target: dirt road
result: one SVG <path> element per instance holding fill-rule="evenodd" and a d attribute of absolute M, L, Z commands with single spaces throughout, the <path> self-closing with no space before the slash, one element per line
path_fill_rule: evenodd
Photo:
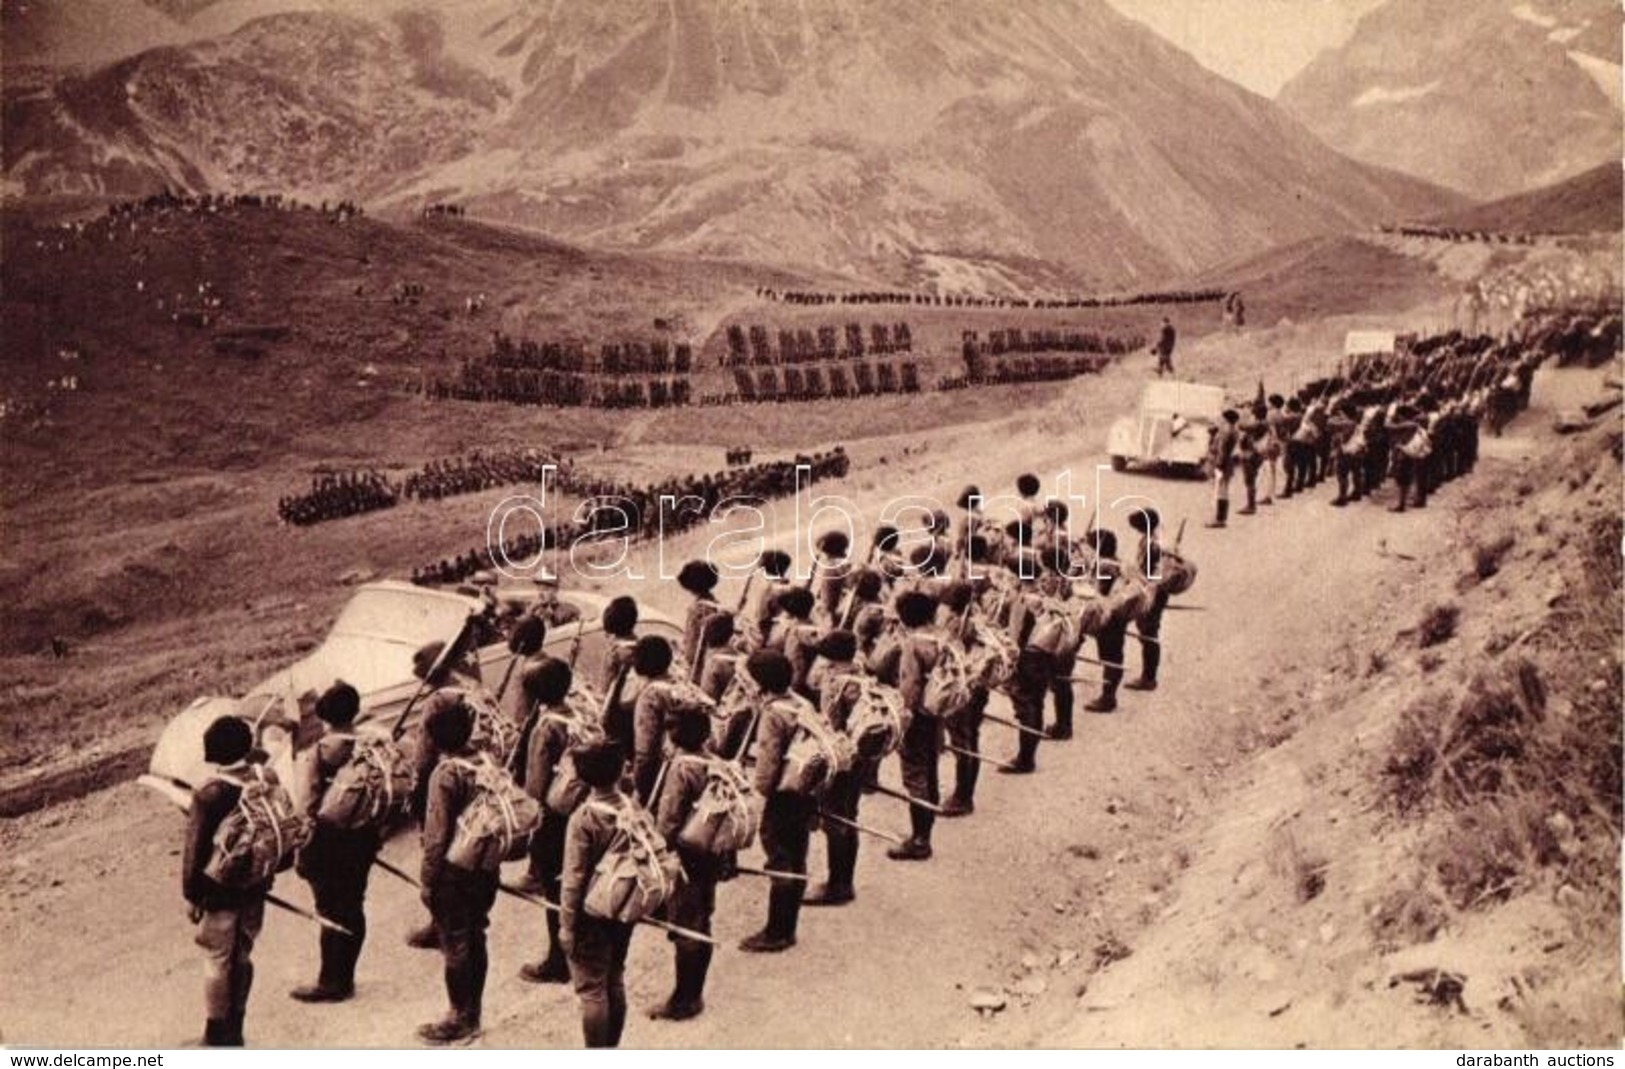
<path fill-rule="evenodd" d="M 1205 846 L 1190 835 L 1206 810 L 1236 790 L 1268 790 L 1272 771 L 1247 754 L 1277 719 L 1313 717 L 1327 668 L 1349 660 L 1348 630 L 1376 617 L 1408 579 L 1382 544 L 1424 558 L 1448 537 L 1444 510 L 1395 516 L 1380 508 L 1329 509 L 1329 491 L 1271 507 L 1222 531 L 1204 531 L 1208 488 L 1196 483 L 1107 475 L 1107 494 L 1148 493 L 1171 520 L 1191 518 L 1184 544 L 1202 568 L 1189 610 L 1168 613 L 1163 688 L 1154 695 L 1128 694 L 1116 716 L 1080 716 L 1076 740 L 1041 747 L 1036 777 L 984 776 L 975 818 L 938 823 L 936 859 L 921 866 L 888 862 L 875 842 L 865 842 L 856 904 L 838 911 L 805 910 L 799 947 L 765 959 L 723 949 L 715 965 L 704 1017 L 681 1026 L 648 1022 L 641 1013 L 666 993 L 671 954 L 663 938 L 645 930 L 633 945 L 629 975 L 633 1013 L 625 1041 L 632 1046 L 932 1046 L 1111 1041 L 1132 1031 L 1095 1035 L 1060 985 L 1068 972 L 1034 969 L 1038 961 L 1086 964 L 1133 944 L 1175 904 L 1185 869 Z M 0 1003 L 7 1042 L 173 1046 L 197 1034 L 199 966 L 177 887 L 179 816 L 135 786 L 124 786 L 5 825 L 0 922 L 0 973 L 12 978 Z M 248 1032 L 251 1043 L 284 1046 L 400 1045 L 444 1007 L 437 956 L 403 946 L 403 933 L 421 918 L 415 891 L 378 872 L 369 901 L 372 934 L 362 965 L 357 1000 L 315 1010 L 288 1000 L 286 990 L 314 974 L 315 932 L 292 917 L 271 913 L 261 944 Z M 1070 384 L 1055 405 L 1038 413 L 899 440 L 892 461 L 849 478 L 845 492 L 868 511 L 904 488 L 953 497 L 964 482 L 1007 488 L 1019 471 L 1083 473 L 1097 465 L 1107 417 L 1128 409 L 1139 384 L 1134 372 L 1119 368 L 1099 380 Z M 579 1042 L 575 1002 L 568 990 L 524 985 L 514 975 L 540 949 L 542 917 L 523 903 L 503 899 L 494 913 L 485 1046 L 566 1047 Z M 765 913 L 766 886 L 745 877 L 722 889 L 716 930 L 729 943 L 757 928 Z M 1238 346 L 1216 363 L 1216 378 L 1245 389 L 1264 357 Z M 969 1010 L 968 993 L 979 984 L 1011 987 L 1012 1010 L 984 1021 Z M 903 806 L 871 795 L 864 818 L 897 831 L 907 827 Z M 1013 733 L 988 724 L 983 745 L 996 755 L 1014 749 Z M 1228 1009 L 1220 999 L 1182 1008 L 1187 1019 L 1205 1020 Z M 303 903 L 309 891 L 285 876 L 278 891 Z M 413 844 L 397 840 L 390 856 L 415 860 Z M 692 536 L 667 550 L 680 558 L 700 545 Z"/>

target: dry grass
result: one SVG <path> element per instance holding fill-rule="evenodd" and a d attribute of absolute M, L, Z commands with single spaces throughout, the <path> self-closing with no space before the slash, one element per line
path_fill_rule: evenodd
<path fill-rule="evenodd" d="M 1374 942 L 1380 950 L 1389 951 L 1433 940 L 1446 924 L 1448 917 L 1443 904 L 1436 895 L 1422 888 L 1396 888 L 1386 893 L 1374 906 L 1370 914 L 1369 928 Z"/>
<path fill-rule="evenodd" d="M 1426 609 L 1415 630 L 1418 645 L 1424 649 L 1442 644 L 1454 637 L 1460 618 L 1460 607 L 1452 603 L 1434 603 Z"/>
<path fill-rule="evenodd" d="M 1568 591 L 1521 654 L 1482 656 L 1464 672 L 1464 684 L 1430 689 L 1410 702 L 1393 733 L 1381 766 L 1385 798 L 1401 816 L 1432 821 L 1424 851 L 1426 878 L 1455 909 L 1470 910 L 1513 897 L 1544 882 L 1566 890 L 1558 900 L 1599 924 L 1616 922 L 1619 905 L 1619 853 L 1622 812 L 1620 630 L 1622 611 L 1619 554 L 1621 518 L 1617 511 L 1579 508 L 1557 553 Z M 1416 639 L 1425 648 L 1453 634 L 1460 615 L 1455 605 L 1433 605 L 1417 628 Z M 1506 531 L 1473 548 L 1474 575 L 1495 574 L 1504 564 L 1517 535 Z M 1374 932 L 1407 931 L 1406 913 L 1422 907 L 1397 898 L 1378 907 Z"/>

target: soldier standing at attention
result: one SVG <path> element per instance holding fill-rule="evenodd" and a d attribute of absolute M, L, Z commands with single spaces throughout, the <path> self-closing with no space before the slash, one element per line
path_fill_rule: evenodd
<path fill-rule="evenodd" d="M 572 981 L 582 1007 L 584 1044 L 589 1048 L 611 1048 L 619 1045 L 627 1014 L 624 969 L 635 925 L 589 915 L 584 908 L 587 889 L 595 868 L 611 846 L 617 833 L 616 813 L 630 802 L 618 789 L 625 758 L 620 746 L 611 739 L 580 747 L 571 754 L 577 774 L 590 790 L 589 798 L 575 809 L 567 826 L 560 900 L 560 938 L 568 958 Z"/>
<path fill-rule="evenodd" d="M 426 715 L 425 730 L 445 759 L 436 764 L 429 781 L 422 839 L 421 896 L 431 914 L 445 960 L 444 977 L 451 1012 L 443 1019 L 420 1027 L 417 1034 L 430 1044 L 447 1044 L 471 1038 L 480 1032 L 484 988 L 488 966 L 486 932 L 499 881 L 496 869 L 469 870 L 451 862 L 448 855 L 459 820 L 475 795 L 472 739 L 474 724 L 469 706 L 460 702 L 441 706 Z"/>
<path fill-rule="evenodd" d="M 677 577 L 678 585 L 695 597 L 686 614 L 682 652 L 686 677 L 692 678 L 702 646 L 703 627 L 707 619 L 722 609 L 713 595 L 719 580 L 719 574 L 715 566 L 708 561 L 690 560 L 680 570 Z"/>
<path fill-rule="evenodd" d="M 753 700 L 757 707 L 755 789 L 763 800 L 761 838 L 768 869 L 795 874 L 805 874 L 812 821 L 817 809 L 816 798 L 783 788 L 787 754 L 802 717 L 818 716 L 807 700 L 790 692 L 792 669 L 788 659 L 778 651 L 763 648 L 750 655 L 745 669 L 758 691 Z M 738 944 L 743 951 L 758 953 L 779 953 L 795 945 L 799 914 L 805 888 L 802 879 L 774 879 L 771 883 L 768 918 L 764 928 Z"/>
<path fill-rule="evenodd" d="M 520 889 L 558 902 L 567 822 L 584 791 L 578 785 L 573 791 L 564 778 L 572 732 L 582 715 L 566 703 L 574 675 L 566 662 L 549 656 L 527 667 L 522 678 L 523 694 L 533 710 L 522 741 L 516 777 L 528 794 L 542 804 L 542 823 L 530 840 L 528 873 Z M 519 976 L 526 982 L 548 984 L 569 982 L 570 973 L 559 935 L 559 914 L 550 910 L 544 912 L 549 946 L 543 960 L 522 965 Z"/>
<path fill-rule="evenodd" d="M 254 973 L 251 954 L 263 924 L 265 900 L 273 881 L 241 888 L 224 887 L 205 873 L 213 853 L 213 842 L 220 825 L 236 807 L 242 791 L 239 780 L 249 772 L 254 733 L 246 721 L 225 715 L 211 723 L 203 738 L 204 760 L 217 767 L 215 774 L 196 789 L 189 812 L 183 857 L 182 890 L 197 928 L 196 943 L 204 949 L 206 1022 L 203 1044 L 210 1047 L 243 1047 L 244 1016 Z"/>
<path fill-rule="evenodd" d="M 1128 524 L 1140 534 L 1141 538 L 1133 564 L 1140 574 L 1153 584 L 1154 591 L 1150 607 L 1140 619 L 1137 628 L 1141 641 L 1141 670 L 1138 678 L 1125 684 L 1126 689 L 1147 692 L 1156 691 L 1161 651 L 1160 624 L 1168 603 L 1168 593 L 1155 578 L 1161 575 L 1161 548 L 1157 538 L 1161 518 L 1155 509 L 1147 508 L 1130 514 Z"/>
<path fill-rule="evenodd" d="M 317 983 L 292 989 L 291 998 L 308 1003 L 343 1002 L 353 997 L 355 969 L 365 939 L 366 922 L 363 904 L 371 868 L 382 843 L 377 826 L 341 827 L 316 819 L 311 841 L 300 851 L 296 869 L 310 883 L 317 912 L 350 930 L 350 935 L 323 928 L 320 934 L 321 965 Z M 361 703 L 356 688 L 341 682 L 330 687 L 317 701 L 314 713 L 327 726 L 311 760 L 310 809 L 316 813 L 337 772 L 351 761 L 357 742 L 351 729 Z"/>
<path fill-rule="evenodd" d="M 1227 409 L 1223 412 L 1222 425 L 1215 430 L 1210 446 L 1209 458 L 1212 465 L 1215 484 L 1215 518 L 1205 525 L 1212 528 L 1224 528 L 1228 523 L 1230 487 L 1238 460 L 1239 433 L 1237 429 L 1240 414 L 1234 409 Z"/>
<path fill-rule="evenodd" d="M 912 717 L 898 751 L 905 791 L 910 795 L 935 805 L 940 801 L 939 769 L 943 728 L 940 718 L 927 714 L 924 701 L 927 678 L 942 655 L 943 636 L 935 625 L 938 603 L 935 597 L 921 591 L 905 591 L 896 598 L 895 607 L 903 630 L 892 635 L 871 657 L 869 667 L 879 681 L 896 687 Z M 921 806 L 910 805 L 911 839 L 887 851 L 892 860 L 928 860 L 933 854 L 931 839 L 936 813 Z"/>
<path fill-rule="evenodd" d="M 673 924 L 707 935 L 711 934 L 718 879 L 733 867 L 733 855 L 721 856 L 685 846 L 678 835 L 689 820 L 708 783 L 708 761 L 705 752 L 711 731 L 711 717 L 699 709 L 680 709 L 668 729 L 673 751 L 653 805 L 658 830 L 681 861 L 683 878 L 667 907 L 666 919 Z M 703 991 L 712 956 L 712 946 L 673 933 L 670 937 L 675 949 L 675 983 L 670 997 L 648 1012 L 651 1019 L 685 1020 L 699 1015 L 704 1010 Z"/>

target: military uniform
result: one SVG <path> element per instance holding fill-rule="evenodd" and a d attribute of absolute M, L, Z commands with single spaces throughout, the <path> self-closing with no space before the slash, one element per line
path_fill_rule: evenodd
<path fill-rule="evenodd" d="M 631 802 L 616 789 L 594 789 L 571 816 L 567 825 L 560 899 L 560 934 L 566 950 L 573 984 L 582 1005 L 584 1041 L 588 1048 L 615 1047 L 620 1043 L 627 1012 L 624 972 L 634 926 L 590 915 L 582 908 L 592 873 L 617 836 L 617 810 Z"/>

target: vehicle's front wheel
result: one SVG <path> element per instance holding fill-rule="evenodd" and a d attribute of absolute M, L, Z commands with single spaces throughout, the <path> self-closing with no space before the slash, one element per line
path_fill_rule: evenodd
<path fill-rule="evenodd" d="M 1110 457 L 1111 469 L 1115 472 L 1124 472 L 1127 468 L 1127 461 L 1126 457 L 1118 455 L 1114 455 Z"/>

